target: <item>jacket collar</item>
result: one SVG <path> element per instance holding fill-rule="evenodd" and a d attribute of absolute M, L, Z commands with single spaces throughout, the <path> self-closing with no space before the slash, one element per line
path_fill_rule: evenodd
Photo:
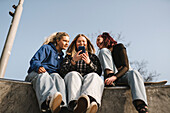
<path fill-rule="evenodd" d="M 64 54 L 62 50 L 60 53 L 59 53 L 55 46 L 53 46 L 55 45 L 50 42 L 48 45 L 49 45 L 60 55 L 58 56 L 63 56 Z"/>

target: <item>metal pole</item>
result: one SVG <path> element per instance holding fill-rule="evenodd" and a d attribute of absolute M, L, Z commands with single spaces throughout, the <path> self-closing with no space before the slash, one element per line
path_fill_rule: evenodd
<path fill-rule="evenodd" d="M 11 23 L 8 34 L 6 40 L 3 50 L 2 55 L 1 53 L 0 66 L 0 78 L 3 78 L 4 76 L 8 61 L 9 57 L 11 53 L 11 51 L 15 37 L 17 30 L 21 15 L 23 9 L 22 5 L 23 5 L 24 0 L 19 0 L 18 6 L 16 7 L 15 12 L 13 16 L 14 16 Z"/>

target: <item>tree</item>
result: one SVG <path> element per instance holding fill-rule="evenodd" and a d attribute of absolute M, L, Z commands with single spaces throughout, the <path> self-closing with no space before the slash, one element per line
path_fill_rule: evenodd
<path fill-rule="evenodd" d="M 157 77 L 161 75 L 155 71 L 152 72 L 148 71 L 147 67 L 146 69 L 148 62 L 145 60 L 141 60 L 143 61 L 134 61 L 130 62 L 131 67 L 138 71 L 143 77 L 145 82 L 153 81 L 156 80 Z M 125 37 L 122 36 L 122 33 L 118 33 L 117 35 L 113 34 L 110 30 L 109 34 L 113 37 L 114 37 L 115 40 L 120 42 L 124 44 L 127 49 L 130 45 L 131 43 L 132 42 L 127 42 L 125 41 Z M 100 31 L 97 32 L 99 33 L 92 33 L 87 35 L 89 38 L 90 36 L 91 41 L 94 45 L 95 49 L 96 49 L 98 48 L 96 44 L 96 40 L 98 35 L 103 33 Z"/>
<path fill-rule="evenodd" d="M 156 80 L 156 79 L 160 74 L 159 75 L 156 71 L 150 72 L 147 70 L 147 66 L 148 62 L 144 60 L 140 61 L 141 62 L 137 61 L 130 62 L 131 66 L 140 73 L 143 77 L 145 82 L 147 82 Z"/>

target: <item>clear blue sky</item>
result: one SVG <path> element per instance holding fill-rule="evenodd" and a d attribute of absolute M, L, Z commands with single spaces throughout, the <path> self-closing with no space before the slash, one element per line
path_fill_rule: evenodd
<path fill-rule="evenodd" d="M 54 32 L 61 31 L 65 31 L 71 36 L 71 40 L 79 33 L 83 33 L 86 35 L 94 33 L 98 33 L 98 31 L 112 31 L 112 33 L 116 34 L 121 32 L 126 42 L 131 42 L 131 46 L 127 49 L 130 62 L 131 61 L 138 60 L 139 61 L 144 60 L 148 61 L 147 69 L 150 71 L 155 71 L 161 74 L 156 81 L 164 80 L 168 80 L 170 84 L 170 51 L 169 53 L 170 45 L 170 0 L 47 0 L 25 0 L 24 2 L 22 15 L 16 36 L 9 61 L 7 67 L 6 71 L 5 78 L 24 80 L 25 76 L 27 75 L 27 71 L 29 67 L 29 62 L 33 55 L 39 48 L 43 42 L 44 38 L 48 36 Z M 9 10 L 15 11 L 12 8 L 13 3 L 17 5 L 19 0 L 0 0 L 0 53 L 1 55 L 6 38 L 12 18 L 8 15 Z M 93 44 L 95 45 L 95 40 L 92 40 Z"/>

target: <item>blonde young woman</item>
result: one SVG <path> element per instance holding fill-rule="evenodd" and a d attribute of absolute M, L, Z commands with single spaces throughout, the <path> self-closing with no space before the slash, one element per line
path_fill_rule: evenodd
<path fill-rule="evenodd" d="M 68 109 L 74 113 L 82 113 L 86 111 L 86 113 L 96 113 L 98 109 L 98 106 L 102 105 L 101 104 L 101 99 L 104 87 L 104 83 L 101 78 L 100 76 L 102 72 L 101 66 L 98 57 L 94 54 L 95 50 L 89 39 L 83 34 L 78 34 L 74 39 L 70 45 L 67 50 L 67 54 L 65 58 L 62 63 L 60 72 L 61 72 L 66 84 L 67 93 L 68 99 Z M 78 51 L 78 46 L 85 46 L 85 48 L 86 52 L 81 54 L 79 53 L 83 50 Z"/>
<path fill-rule="evenodd" d="M 62 107 L 67 106 L 66 100 L 66 96 L 65 83 L 63 79 L 60 75 L 59 73 L 60 65 L 63 60 L 63 55 L 64 55 L 62 51 L 64 48 L 64 50 L 67 49 L 69 42 L 69 36 L 67 33 L 63 32 L 57 32 L 59 33 L 54 33 L 48 37 L 41 47 L 40 48 L 31 59 L 27 77 L 26 76 L 26 81 L 31 82 L 36 93 L 37 98 L 39 105 L 40 108 L 42 112 L 46 112 L 58 113 L 60 110 L 61 105 Z"/>

